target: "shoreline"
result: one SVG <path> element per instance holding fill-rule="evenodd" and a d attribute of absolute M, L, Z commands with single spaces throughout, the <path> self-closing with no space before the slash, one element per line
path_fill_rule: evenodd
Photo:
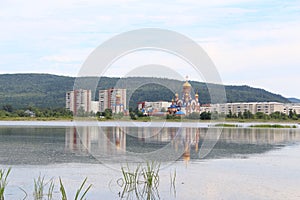
<path fill-rule="evenodd" d="M 118 126 L 123 127 L 167 127 L 165 128 L 172 127 L 178 128 L 182 127 L 187 128 L 189 127 L 194 128 L 228 128 L 225 126 L 215 126 L 218 125 L 235 125 L 235 127 L 229 127 L 232 128 L 251 128 L 251 126 L 264 125 L 273 125 L 290 126 L 296 128 L 300 128 L 300 126 L 298 123 L 284 122 L 227 122 L 219 121 L 191 122 L 181 121 L 183 122 L 161 121 L 146 122 L 138 121 L 80 121 L 63 121 L 65 120 L 57 121 L 52 121 L 0 121 L 0 127 L 21 126 L 19 127 L 29 126 L 36 127 L 34 126 L 45 127 L 60 127 L 89 126 L 112 127 Z"/>

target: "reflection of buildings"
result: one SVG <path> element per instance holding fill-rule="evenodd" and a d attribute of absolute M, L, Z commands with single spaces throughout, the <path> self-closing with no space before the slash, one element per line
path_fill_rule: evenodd
<path fill-rule="evenodd" d="M 178 93 L 175 94 L 175 99 L 172 99 L 172 103 L 168 109 L 169 114 L 178 114 L 178 112 L 188 115 L 194 112 L 200 113 L 200 109 L 199 96 L 196 92 L 194 99 L 191 94 L 191 84 L 190 84 L 187 79 L 186 81 L 183 85 L 182 93 L 182 97 L 180 99 Z"/>
<path fill-rule="evenodd" d="M 79 111 L 80 112 L 90 112 L 91 110 L 91 90 L 85 90 L 79 89 L 81 90 L 76 90 L 67 92 L 66 95 L 66 108 L 73 112 L 74 115 L 77 115 Z"/>
<path fill-rule="evenodd" d="M 110 159 L 114 156 L 119 155 L 126 155 L 126 151 L 149 153 L 158 149 L 154 148 L 162 148 L 166 145 L 170 145 L 170 151 L 179 153 L 177 155 L 182 155 L 182 159 L 187 161 L 193 158 L 199 158 L 201 146 L 204 140 L 205 134 L 215 134 L 212 127 L 209 133 L 207 128 L 162 128 L 150 127 L 146 128 L 142 127 L 100 127 L 74 127 L 66 129 L 66 136 L 65 147 L 69 150 L 80 153 L 92 153 L 92 155 L 98 155 Z M 223 156 L 242 153 L 250 154 L 252 151 L 247 149 L 251 147 L 255 153 L 265 152 L 275 145 L 291 142 L 300 142 L 300 134 L 299 129 L 266 129 L 244 128 L 224 128 L 222 133 L 215 147 L 214 153 L 215 157 L 219 155 Z M 139 151 L 138 147 L 144 150 Z M 131 135 L 126 136 L 127 132 Z M 268 143 L 268 148 L 265 147 Z"/>
<path fill-rule="evenodd" d="M 104 90 L 100 90 L 99 93 L 99 108 L 100 112 L 104 112 L 106 108 L 107 109 L 112 109 L 112 112 L 115 113 L 124 112 L 122 111 L 126 110 L 126 89 L 120 89 L 110 88 L 112 89 Z"/>
<path fill-rule="evenodd" d="M 65 148 L 74 152 L 83 153 L 90 153 L 94 154 L 96 152 L 100 152 L 105 155 L 110 155 L 116 153 L 124 152 L 126 149 L 126 133 L 124 133 L 123 128 L 115 127 L 114 128 L 106 127 L 101 128 L 97 127 L 91 127 L 85 126 L 87 127 L 71 127 L 66 129 Z"/>

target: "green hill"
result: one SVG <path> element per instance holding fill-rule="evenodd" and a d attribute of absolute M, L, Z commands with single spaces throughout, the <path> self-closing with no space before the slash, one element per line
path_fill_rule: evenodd
<path fill-rule="evenodd" d="M 72 90 L 74 86 L 75 77 L 60 76 L 48 74 L 4 74 L 0 76 L 0 106 L 8 104 L 12 105 L 15 108 L 25 108 L 29 106 L 33 106 L 41 108 L 59 108 L 65 106 L 65 95 L 66 91 Z M 183 82 L 176 80 L 157 78 L 149 78 L 135 77 L 118 79 L 120 78 L 113 78 L 103 77 L 98 84 L 96 90 L 114 87 L 133 88 L 135 89 L 128 89 L 127 97 L 129 101 L 130 107 L 135 107 L 137 102 L 142 101 L 156 101 L 163 100 L 170 101 L 173 97 L 175 92 L 181 92 L 181 87 Z M 262 89 L 249 87 L 250 86 L 225 86 L 227 98 L 228 102 L 268 101 L 289 102 L 289 100 L 279 95 L 271 93 Z M 210 97 L 205 83 L 190 81 L 191 84 L 195 92 L 199 92 L 199 98 L 201 103 L 210 103 Z M 85 78 L 77 79 L 75 87 L 90 88 L 99 80 L 94 77 Z M 95 99 L 98 98 L 96 93 Z"/>

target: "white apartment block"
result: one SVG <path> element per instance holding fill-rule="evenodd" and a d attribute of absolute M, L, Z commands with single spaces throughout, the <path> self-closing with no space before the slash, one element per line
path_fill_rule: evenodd
<path fill-rule="evenodd" d="M 290 110 L 291 111 L 295 112 L 294 111 L 298 114 L 300 114 L 300 104 L 296 104 L 296 103 L 294 104 L 285 104 L 284 110 L 283 113 L 286 113 L 284 114 L 289 115 Z"/>
<path fill-rule="evenodd" d="M 152 111 L 156 112 L 160 112 L 163 108 L 167 111 L 169 106 L 173 103 L 171 102 L 165 101 L 161 101 L 153 102 L 146 101 L 142 102 L 139 102 L 138 105 L 138 109 L 140 110 L 144 109 L 147 112 Z"/>
<path fill-rule="evenodd" d="M 99 101 L 91 101 L 91 110 L 94 114 L 95 113 L 99 112 Z"/>
<path fill-rule="evenodd" d="M 78 90 L 70 91 L 66 93 L 66 108 L 73 112 L 74 115 L 77 115 L 79 110 L 82 109 L 83 109 L 84 112 L 90 112 L 91 110 L 91 90 L 86 90 L 80 89 Z"/>
<path fill-rule="evenodd" d="M 249 111 L 254 114 L 258 112 L 261 112 L 266 114 L 270 114 L 276 112 L 276 111 L 280 112 L 284 112 L 285 106 L 285 104 L 277 102 L 251 102 L 247 103 L 236 103 L 216 104 L 212 104 L 211 107 L 211 112 L 217 112 L 221 114 L 229 114 L 230 110 L 232 114 L 237 114 L 241 112 L 242 113 L 246 111 Z"/>

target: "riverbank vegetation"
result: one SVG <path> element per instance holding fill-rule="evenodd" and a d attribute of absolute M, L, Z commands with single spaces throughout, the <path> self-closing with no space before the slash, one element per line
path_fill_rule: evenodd
<path fill-rule="evenodd" d="M 134 110 L 130 108 L 128 114 L 120 113 L 112 113 L 112 109 L 107 109 L 103 112 L 91 113 L 79 112 L 76 117 L 84 119 L 88 119 L 92 118 L 96 119 L 100 121 L 115 120 L 120 120 L 125 121 L 130 120 L 145 121 L 143 122 L 152 121 L 159 121 L 164 120 L 173 122 L 200 120 L 202 121 L 217 120 L 232 122 L 300 122 L 300 114 L 298 114 L 294 111 L 289 111 L 289 114 L 279 112 L 275 112 L 268 115 L 262 112 L 258 112 L 254 114 L 249 111 L 241 112 L 237 114 L 230 112 L 226 115 L 215 112 L 214 113 L 208 112 L 197 113 L 195 112 L 185 116 L 183 115 L 171 115 L 164 112 L 160 112 L 160 115 L 151 116 L 145 115 L 137 109 Z M 7 104 L 0 108 L 0 120 L 25 121 L 45 121 L 62 120 L 60 121 L 68 120 L 66 121 L 73 120 L 73 113 L 65 108 L 43 108 L 29 107 L 22 109 L 14 109 L 11 105 Z"/>
<path fill-rule="evenodd" d="M 0 120 L 25 120 L 23 121 L 31 120 L 29 121 L 36 120 L 42 120 L 40 121 L 49 120 L 69 120 L 73 118 L 73 113 L 70 111 L 64 108 L 43 108 L 29 107 L 22 109 L 16 109 L 11 105 L 7 104 L 3 106 L 2 105 L 2 110 L 0 107 Z"/>
<path fill-rule="evenodd" d="M 46 199 L 49 200 L 58 199 L 53 197 L 55 185 L 54 180 L 53 178 L 48 181 L 45 180 L 45 176 L 38 175 L 40 176 L 36 179 L 34 179 L 34 183 L 33 198 L 35 200 L 42 200 Z M 8 180 L 7 179 L 11 171 L 11 167 L 10 169 L 4 170 L 0 169 L 0 200 L 4 200 L 6 199 L 4 193 L 5 195 L 6 188 L 8 184 Z M 77 190 L 74 196 L 74 200 L 84 200 L 88 192 L 91 188 L 92 184 L 86 186 L 87 181 L 86 177 Z M 67 196 L 66 191 L 61 178 L 59 176 L 59 192 L 54 192 L 60 194 L 61 198 L 61 200 L 65 200 L 70 199 Z M 23 200 L 27 199 L 28 194 L 25 190 L 20 187 L 18 188 L 24 193 L 24 197 Z"/>

